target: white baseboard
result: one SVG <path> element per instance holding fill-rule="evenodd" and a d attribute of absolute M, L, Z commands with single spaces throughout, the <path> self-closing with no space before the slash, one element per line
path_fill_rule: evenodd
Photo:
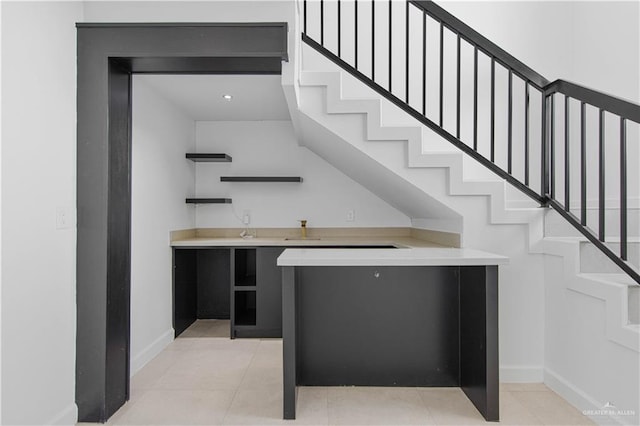
<path fill-rule="evenodd" d="M 500 367 L 500 382 L 507 383 L 542 383 L 544 378 L 543 370 L 542 366 L 532 366 L 524 365 L 520 366 L 518 365 L 514 366 L 504 365 Z"/>
<path fill-rule="evenodd" d="M 74 402 L 60 412 L 49 421 L 44 424 L 51 425 L 76 425 L 78 418 L 78 411 L 77 406 Z"/>
<path fill-rule="evenodd" d="M 615 408 L 610 410 L 603 407 L 604 403 L 599 402 L 568 381 L 557 373 L 545 367 L 544 374 L 544 383 L 551 389 L 565 399 L 597 424 L 616 424 L 625 425 L 636 424 L 638 416 L 630 416 L 618 415 L 614 412 Z M 611 412 L 607 416 L 607 411 Z"/>
<path fill-rule="evenodd" d="M 132 356 L 130 368 L 130 375 L 132 376 L 136 373 L 163 350 L 167 346 L 174 340 L 175 332 L 173 328 L 170 328 L 139 353 Z"/>

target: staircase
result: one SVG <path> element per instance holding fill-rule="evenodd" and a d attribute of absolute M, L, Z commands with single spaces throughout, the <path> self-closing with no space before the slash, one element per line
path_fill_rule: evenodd
<path fill-rule="evenodd" d="M 601 202 L 591 210 L 586 207 L 584 143 L 580 160 L 582 176 L 577 178 L 567 170 L 571 160 L 564 150 L 572 140 L 562 136 L 572 118 L 573 101 L 579 100 L 578 111 L 594 106 L 600 110 L 600 156 L 604 158 L 605 125 L 614 113 L 620 118 L 620 145 L 625 147 L 627 122 L 640 122 L 640 107 L 560 80 L 552 84 L 431 2 L 383 2 L 369 3 L 371 40 L 349 40 L 343 18 L 355 19 L 364 13 L 365 2 L 336 2 L 329 13 L 322 1 L 301 4 L 303 35 L 295 121 L 300 143 L 410 217 L 415 227 L 459 233 L 462 245 L 504 254 L 512 260 L 500 272 L 501 381 L 543 381 L 581 409 L 600 410 L 605 403 L 615 399 L 617 406 L 635 410 L 635 417 L 608 416 L 623 424 L 639 420 L 638 357 L 640 346 L 640 209 L 627 206 L 626 158 L 620 162 L 620 206 L 604 206 L 604 160 L 599 164 Z M 403 79 L 419 80 L 420 60 L 415 68 L 408 59 L 400 73 L 395 60 L 400 49 L 391 40 L 405 39 L 410 45 L 409 15 L 423 14 L 423 35 L 428 20 L 437 20 L 443 50 L 446 30 L 457 36 L 458 52 L 457 80 L 443 83 L 443 53 L 433 61 L 440 69 L 434 85 L 424 80 L 416 97 L 414 83 L 402 83 Z M 508 70 L 508 121 L 501 123 L 491 114 L 491 145 L 483 142 L 478 118 L 484 104 L 479 96 L 478 54 L 491 58 L 491 89 L 495 93 L 494 71 L 499 65 Z M 465 90 L 460 63 L 460 42 L 474 45 L 473 85 L 465 88 L 473 95 L 473 108 L 465 108 L 459 93 Z M 375 11 L 388 17 L 389 60 L 381 69 L 373 43 L 387 37 L 375 32 Z M 524 141 L 515 141 L 512 118 L 520 114 L 526 115 Z M 524 105 L 513 106 L 514 79 L 522 79 L 526 93 Z M 508 125 L 508 140 L 502 146 L 494 138 L 495 126 Z M 404 11 L 406 26 L 392 35 L 392 25 Z M 457 98 L 456 107 L 448 108 L 447 93 Z M 422 57 L 422 76 L 427 76 L 427 57 Z M 577 191 L 569 179 L 582 180 Z M 373 44 L 369 53 L 362 51 L 367 42 Z M 564 98 L 571 108 L 559 110 Z M 533 110 L 542 111 L 534 124 Z M 585 128 L 585 113 L 577 117 Z M 369 70 L 362 70 L 362 63 L 370 62 Z M 516 157 L 516 151 L 524 155 L 524 162 Z M 491 96 L 492 111 L 498 102 Z M 535 91 L 541 92 L 536 106 Z M 524 150 L 515 145 L 524 142 Z"/>

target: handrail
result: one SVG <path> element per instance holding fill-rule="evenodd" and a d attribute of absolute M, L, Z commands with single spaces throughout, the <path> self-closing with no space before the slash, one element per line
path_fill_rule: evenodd
<path fill-rule="evenodd" d="M 533 85 L 549 94 L 559 92 L 597 107 L 619 115 L 636 122 L 640 123 L 640 105 L 575 83 L 560 79 L 551 82 L 541 75 L 517 59 L 469 26 L 438 5 L 430 0 L 407 0 L 412 4 L 427 12 L 435 19 L 441 21 L 443 25 L 471 44 L 477 47 L 486 54 L 521 77 L 530 81 Z"/>
<path fill-rule="evenodd" d="M 428 0 L 407 0 L 412 4 L 425 11 L 430 15 L 441 22 L 452 31 L 458 34 L 469 43 L 476 46 L 487 55 L 494 58 L 502 65 L 512 70 L 522 78 L 528 80 L 534 84 L 538 89 L 542 89 L 550 83 L 550 81 L 511 55 L 469 26 L 432 1 Z"/>
<path fill-rule="evenodd" d="M 561 93 L 589 104 L 596 107 L 626 118 L 640 124 L 640 105 L 603 92 L 588 88 L 584 86 L 564 80 L 558 79 L 544 87 L 545 94 Z"/>
<path fill-rule="evenodd" d="M 640 285 L 640 273 L 628 261 L 627 198 L 627 121 L 640 122 L 640 105 L 564 80 L 549 81 L 430 0 L 407 0 L 403 15 L 405 23 L 394 33 L 392 14 L 397 12 L 392 0 L 369 2 L 370 13 L 358 11 L 358 0 L 353 1 L 353 33 L 344 26 L 340 0 L 330 14 L 325 12 L 325 2 L 321 1 L 315 11 L 319 26 L 318 38 L 314 39 L 307 31 L 307 0 L 304 0 L 302 41 L 317 51 L 427 127 L 498 175 L 544 207 L 549 205 L 635 281 Z M 620 252 L 616 253 L 606 244 L 605 215 L 605 178 L 611 179 L 611 172 L 607 176 L 605 157 L 609 146 L 618 146 L 616 153 L 619 157 L 615 179 L 619 181 Z M 474 62 L 465 71 L 473 74 L 473 113 L 461 114 L 461 80 L 463 63 L 461 59 L 461 39 L 474 49 Z M 456 70 L 445 77 L 455 80 L 455 98 L 444 90 L 444 29 L 456 36 Z M 478 51 L 490 59 L 491 77 L 483 76 L 483 83 L 491 87 L 489 114 L 478 115 L 479 82 Z M 586 107 L 599 109 L 598 168 L 593 168 L 587 160 L 590 115 Z M 598 225 L 592 229 L 587 224 L 587 190 L 597 172 L 598 186 Z M 497 96 L 497 83 L 502 84 L 508 95 L 500 99 L 502 110 L 507 109 L 506 134 L 501 141 L 496 138 Z M 555 106 L 560 97 L 555 94 L 564 94 L 564 165 L 556 164 L 557 151 L 562 151 L 562 136 L 556 135 L 556 117 Z M 427 48 L 426 36 L 427 16 L 433 19 L 439 28 L 439 49 Z M 619 133 L 617 144 L 605 130 L 606 113 L 617 116 Z M 404 61 L 393 61 L 393 34 L 404 36 Z M 422 70 L 410 67 L 410 45 L 422 50 Z M 392 73 L 399 70 L 406 87 L 402 94 L 392 92 Z M 439 88 L 427 88 L 427 64 L 437 68 Z M 579 170 L 579 194 L 571 197 L 571 181 L 576 172 L 570 173 L 576 166 Z M 384 83 L 376 71 L 380 57 L 389 65 Z M 530 89 L 540 95 L 540 113 L 532 112 Z M 325 33 L 337 34 L 337 47 L 334 51 L 325 44 Z M 538 162 L 540 173 L 539 186 L 530 179 L 530 167 Z M 388 23 L 382 26 L 382 34 L 376 26 L 375 12 L 388 15 Z M 410 25 L 410 7 L 422 13 L 422 23 Z M 561 198 L 556 191 L 556 177 L 564 174 L 564 193 Z M 507 82 L 496 80 L 496 63 L 507 72 Z M 491 132 L 479 138 L 478 124 L 481 119 L 488 120 L 483 123 Z M 580 101 L 579 115 L 570 114 L 571 100 Z M 580 127 L 577 135 L 571 135 L 571 123 L 578 117 Z M 514 116 L 524 122 L 524 130 L 515 130 Z M 388 46 L 376 47 L 376 41 L 388 37 Z M 359 20 L 368 29 L 364 36 L 358 29 Z M 438 104 L 437 108 L 426 109 L 428 95 L 433 104 Z M 581 202 L 577 209 L 569 207 L 576 198 Z M 353 47 L 352 54 L 342 55 L 346 46 Z M 541 129 L 533 140 L 530 128 Z M 466 125 L 466 136 L 461 134 L 461 121 Z M 578 150 L 572 146 L 572 139 L 579 140 Z M 517 86 L 513 84 L 514 76 L 523 82 Z M 410 26 L 416 34 L 422 33 L 410 39 Z M 530 154 L 537 151 L 540 155 L 537 160 Z M 427 49 L 434 61 L 427 61 Z M 417 81 L 417 86 L 410 90 L 410 83 Z"/>

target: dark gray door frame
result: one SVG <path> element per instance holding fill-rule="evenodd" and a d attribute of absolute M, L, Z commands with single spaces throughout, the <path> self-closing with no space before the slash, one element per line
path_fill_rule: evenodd
<path fill-rule="evenodd" d="M 131 77 L 133 73 L 186 74 L 281 74 L 281 61 L 287 60 L 287 23 L 97 24 L 77 23 L 77 326 L 76 349 L 76 399 L 80 422 L 104 422 L 129 399 L 130 280 L 131 262 L 130 244 L 131 230 Z"/>

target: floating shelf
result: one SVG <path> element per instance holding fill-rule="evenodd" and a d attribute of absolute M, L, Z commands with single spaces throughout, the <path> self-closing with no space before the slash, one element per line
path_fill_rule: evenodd
<path fill-rule="evenodd" d="M 222 153 L 187 153 L 186 158 L 191 160 L 195 162 L 232 162 L 232 157 L 226 154 Z"/>
<path fill-rule="evenodd" d="M 302 177 L 292 176 L 270 176 L 266 177 L 252 176 L 222 176 L 220 179 L 221 182 L 289 182 L 298 183 L 303 181 Z"/>
<path fill-rule="evenodd" d="M 232 199 L 228 198 L 187 198 L 185 203 L 192 204 L 230 204 L 232 203 Z"/>

